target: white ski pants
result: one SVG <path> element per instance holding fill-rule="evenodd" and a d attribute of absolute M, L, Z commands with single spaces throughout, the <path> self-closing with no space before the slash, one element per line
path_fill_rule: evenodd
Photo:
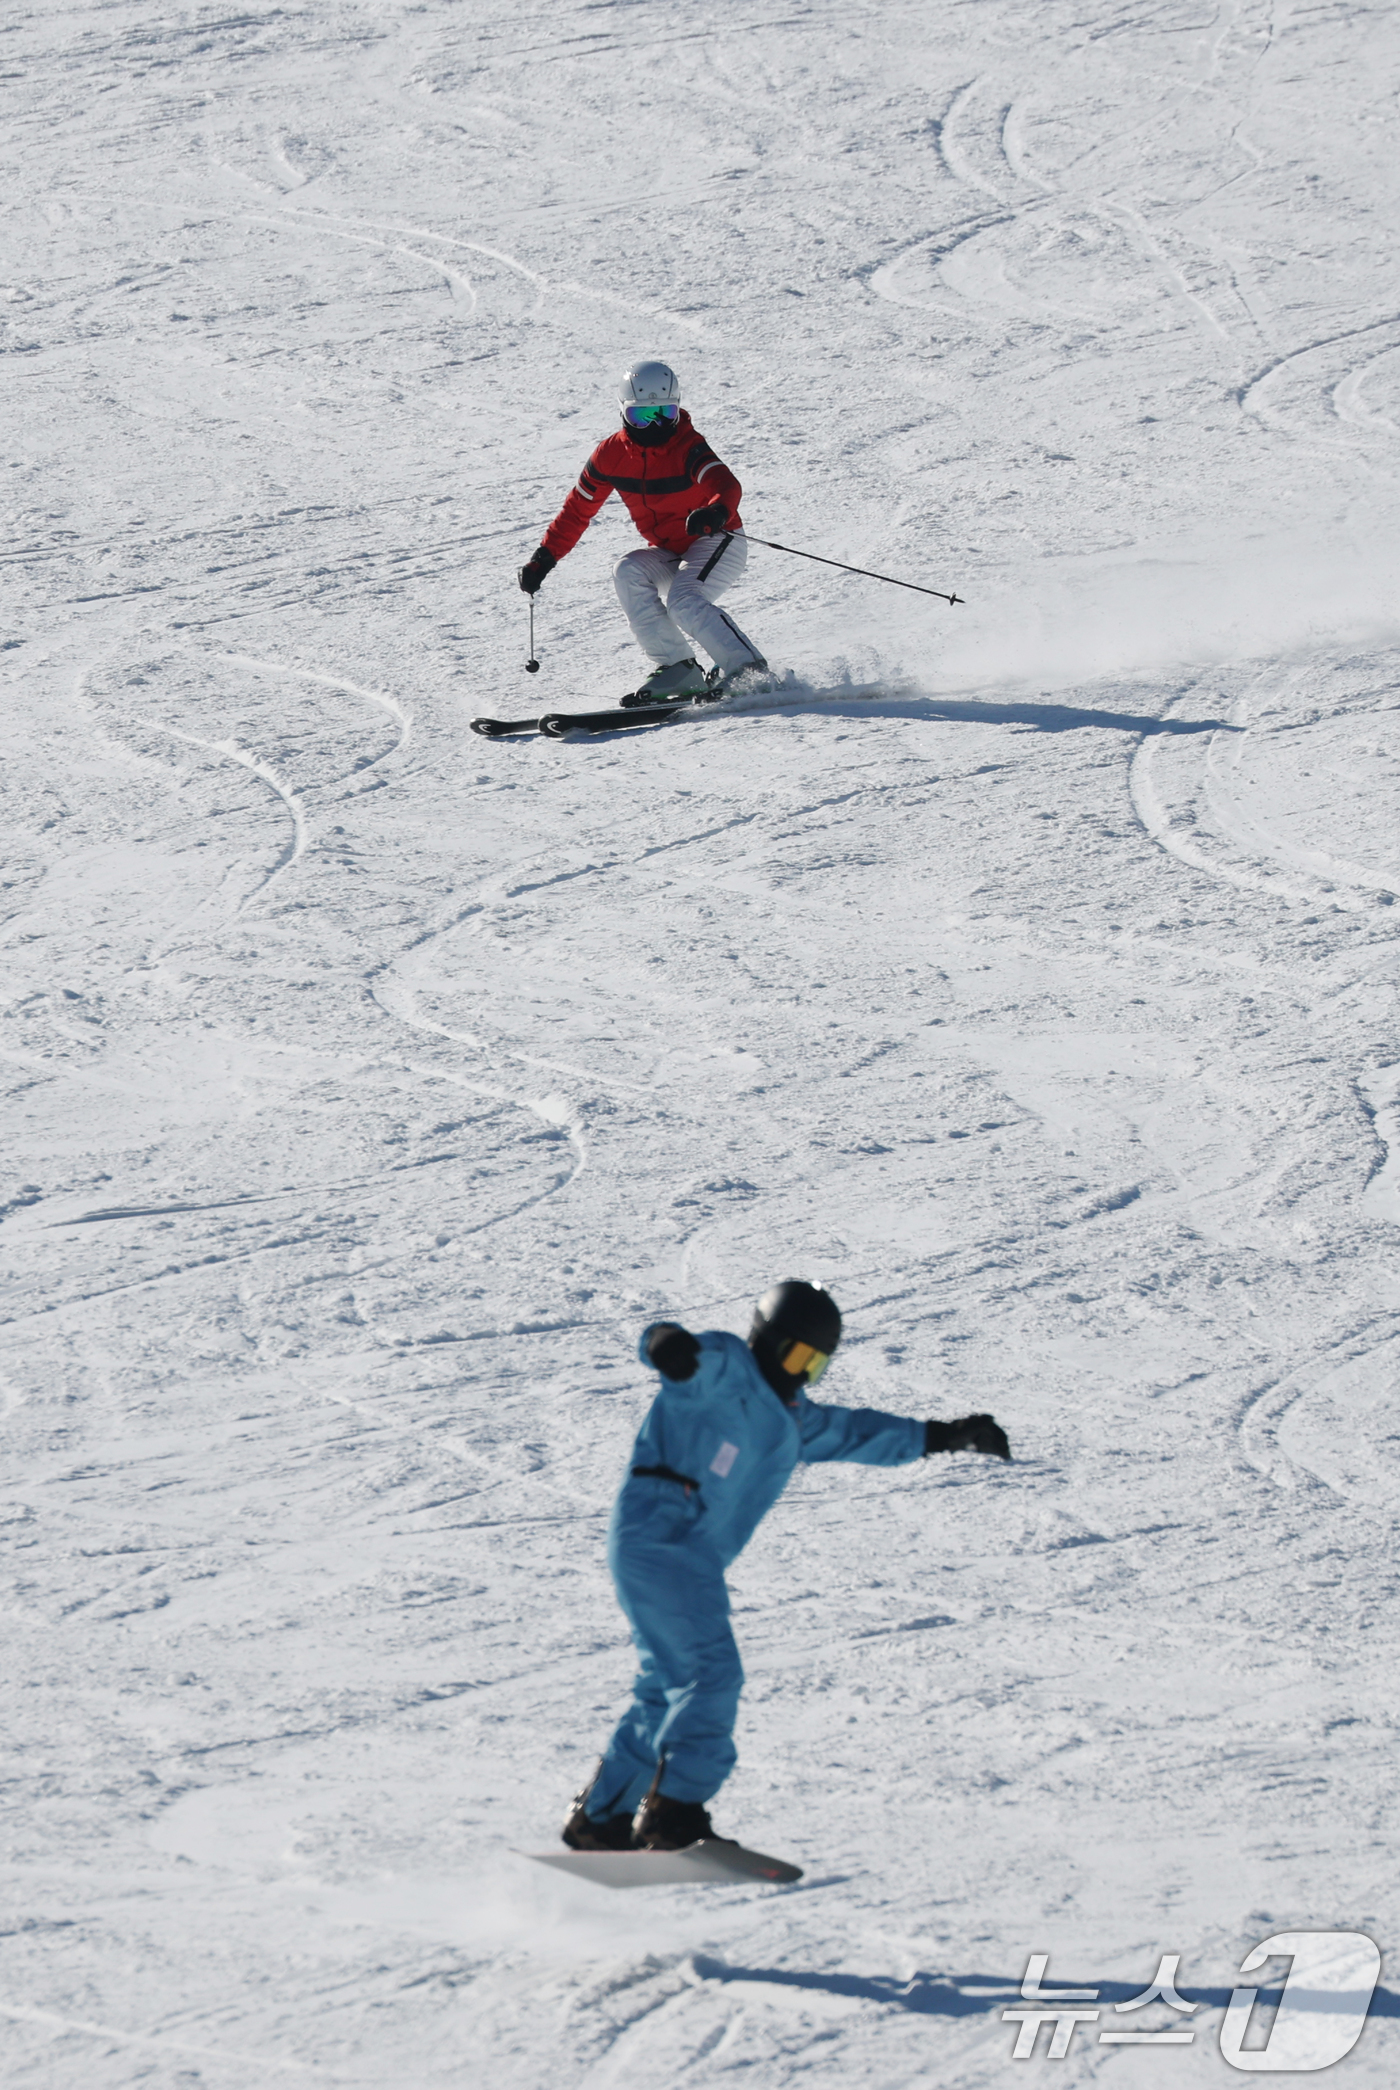
<path fill-rule="evenodd" d="M 691 656 L 698 645 L 728 677 L 745 667 L 765 665 L 761 652 L 715 601 L 743 574 L 747 561 L 747 543 L 740 534 L 698 540 L 683 556 L 653 546 L 630 552 L 620 560 L 613 574 L 618 597 L 638 644 L 653 663 L 666 666 Z"/>

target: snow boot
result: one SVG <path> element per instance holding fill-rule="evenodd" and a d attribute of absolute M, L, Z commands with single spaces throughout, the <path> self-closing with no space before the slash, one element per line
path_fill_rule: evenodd
<path fill-rule="evenodd" d="M 571 1849 L 592 1851 L 609 1850 L 626 1850 L 633 1847 L 632 1816 L 625 1812 L 603 1817 L 591 1817 L 585 1808 L 595 1780 L 591 1780 L 575 1797 L 571 1813 L 561 1833 L 563 1842 Z"/>
<path fill-rule="evenodd" d="M 654 669 L 642 686 L 622 697 L 621 704 L 624 708 L 637 708 L 676 698 L 695 697 L 705 690 L 707 677 L 693 658 L 687 658 Z"/>
<path fill-rule="evenodd" d="M 715 1837 L 708 1812 L 702 1804 L 674 1799 L 653 1790 L 638 1809 L 633 1828 L 633 1847 L 666 1851 L 682 1850 L 701 1840 L 732 1841 Z"/>
<path fill-rule="evenodd" d="M 765 660 L 759 659 L 726 676 L 718 667 L 711 668 L 706 678 L 704 688 L 694 697 L 697 704 L 717 703 L 729 698 L 764 693 L 778 686 L 776 679 Z"/>

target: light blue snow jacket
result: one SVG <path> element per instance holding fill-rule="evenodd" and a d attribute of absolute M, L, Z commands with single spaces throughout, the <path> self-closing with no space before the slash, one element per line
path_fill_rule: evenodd
<path fill-rule="evenodd" d="M 613 1517 L 615 1538 L 643 1523 L 661 1495 L 679 1504 L 683 1496 L 695 1530 L 728 1567 L 783 1491 L 797 1464 L 836 1460 L 894 1467 L 923 1457 L 924 1422 L 877 1411 L 818 1405 L 801 1391 L 790 1405 L 769 1386 L 746 1343 L 725 1331 L 698 1335 L 700 1352 L 694 1377 L 681 1382 L 662 1377 L 661 1388 L 635 1441 L 629 1468 L 663 1466 L 693 1483 L 687 1494 L 676 1481 L 628 1472 Z M 651 1370 L 645 1347 L 654 1323 L 643 1332 L 638 1353 Z"/>

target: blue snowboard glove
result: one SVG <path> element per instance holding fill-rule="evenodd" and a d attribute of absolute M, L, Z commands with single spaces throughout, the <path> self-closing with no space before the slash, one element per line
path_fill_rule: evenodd
<path fill-rule="evenodd" d="M 693 511 L 687 516 L 685 525 L 687 533 L 690 537 L 708 536 L 726 531 L 729 524 L 728 510 L 723 502 L 717 501 Z"/>
<path fill-rule="evenodd" d="M 678 1325 L 662 1323 L 651 1331 L 646 1341 L 646 1354 L 651 1364 L 668 1379 L 675 1382 L 684 1382 L 694 1376 L 701 1348 L 694 1336 Z"/>
<path fill-rule="evenodd" d="M 925 1422 L 924 1457 L 937 1453 L 970 1450 L 1010 1461 L 1011 1456 L 1008 1439 L 1004 1431 L 990 1415 L 980 1414 L 945 1423 L 931 1420 Z"/>

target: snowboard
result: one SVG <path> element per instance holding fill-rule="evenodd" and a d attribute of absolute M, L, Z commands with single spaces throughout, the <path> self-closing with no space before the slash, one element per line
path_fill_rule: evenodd
<path fill-rule="evenodd" d="M 515 720 L 472 719 L 472 731 L 492 738 L 537 731 L 548 737 L 564 738 L 573 731 L 594 733 L 660 724 L 681 711 L 693 711 L 693 701 L 687 699 L 638 707 L 615 707 L 586 713 L 551 713 L 537 719 Z"/>
<path fill-rule="evenodd" d="M 803 1878 L 802 1868 L 723 1839 L 703 1839 L 680 1851 L 572 1851 L 520 1854 L 590 1882 L 616 1889 L 660 1886 L 732 1883 L 743 1879 L 787 1885 Z"/>

